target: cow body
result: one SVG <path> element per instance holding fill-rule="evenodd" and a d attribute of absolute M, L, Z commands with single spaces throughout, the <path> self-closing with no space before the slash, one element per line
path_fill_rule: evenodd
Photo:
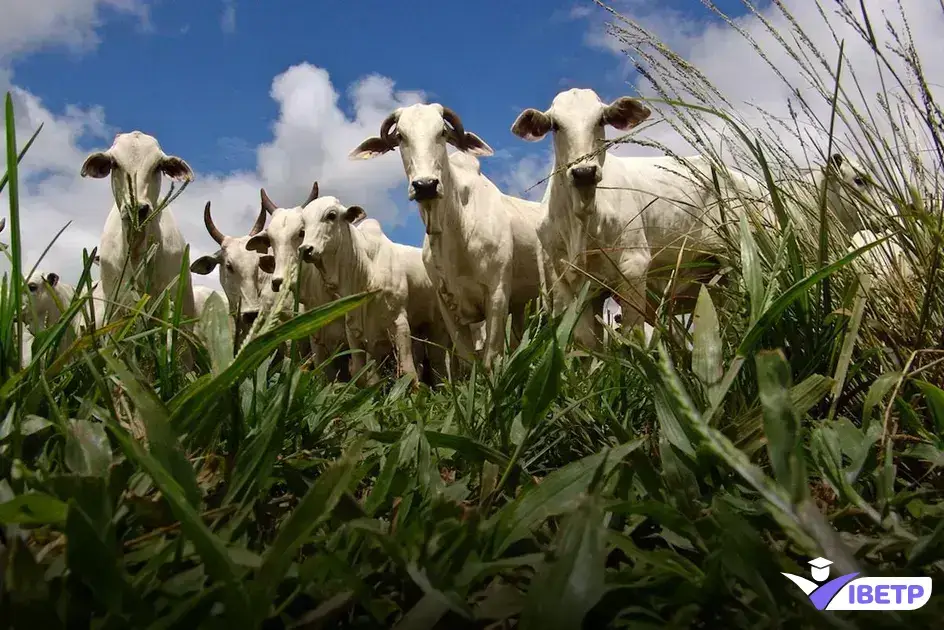
<path fill-rule="evenodd" d="M 646 298 L 646 287 L 661 296 L 675 269 L 676 294 L 686 298 L 692 291 L 691 282 L 703 279 L 703 273 L 687 271 L 683 266 L 724 252 L 719 199 L 712 182 L 712 163 L 701 155 L 681 160 L 670 157 L 619 157 L 605 153 L 605 125 L 628 131 L 649 117 L 650 111 L 634 99 L 623 97 L 605 106 L 592 90 L 571 89 L 558 95 L 548 111 L 524 110 L 511 129 L 520 138 L 535 142 L 553 131 L 556 163 L 543 200 L 546 210 L 539 232 L 546 264 L 547 283 L 551 287 L 555 313 L 571 302 L 589 274 L 602 289 L 594 291 L 591 310 L 584 311 L 574 336 L 585 345 L 597 346 L 603 335 L 593 316 L 603 311 L 603 302 L 610 293 L 621 303 L 621 326 L 631 328 L 654 316 Z M 748 196 L 753 204 L 762 195 L 759 187 L 743 175 L 734 171 L 719 175 L 725 209 L 735 217 Z M 655 275 L 652 270 L 661 268 L 669 269 Z"/>
<path fill-rule="evenodd" d="M 338 297 L 371 291 L 378 292 L 366 305 L 347 314 L 345 322 L 348 344 L 351 350 L 363 350 L 379 364 L 391 349 L 395 351 L 399 376 L 406 374 L 418 379 L 423 356 L 431 356 L 431 372 L 445 375 L 445 356 L 441 348 L 449 337 L 438 306 L 434 286 L 425 268 L 422 249 L 391 242 L 377 221 L 365 218 L 367 214 L 358 206 L 346 207 L 333 197 L 323 197 L 309 204 L 302 212 L 305 235 L 300 251 L 303 259 L 319 268 L 328 287 L 336 287 Z M 364 354 L 356 353 L 351 355 L 351 373 L 355 374 L 364 367 Z M 368 380 L 375 383 L 379 379 L 376 370 L 372 370 Z M 435 346 L 425 347 L 422 341 L 431 341 Z"/>
<path fill-rule="evenodd" d="M 129 304 L 129 289 L 156 296 L 169 286 L 180 273 L 186 243 L 170 210 L 160 208 L 161 179 L 166 175 L 178 181 L 190 182 L 194 175 L 187 162 L 178 157 L 165 154 L 155 138 L 139 131 L 117 134 L 111 147 L 106 151 L 94 152 L 87 157 L 81 171 L 83 177 L 103 178 L 110 175 L 115 201 L 106 220 L 99 248 L 102 287 L 107 300 L 121 306 Z M 185 275 L 186 286 L 182 308 L 185 317 L 192 318 L 195 312 L 189 275 Z M 156 244 L 156 251 L 153 259 L 135 274 L 150 247 Z"/>
<path fill-rule="evenodd" d="M 355 159 L 372 158 L 399 147 L 409 185 L 409 198 L 417 202 L 426 230 L 423 248 L 423 263 L 436 289 L 444 319 L 457 349 L 467 357 L 471 356 L 474 343 L 470 325 L 485 320 L 484 364 L 490 366 L 503 350 L 507 314 L 512 313 L 515 332 L 522 331 L 526 304 L 536 302 L 540 294 L 540 245 L 536 228 L 542 217 L 541 204 L 505 195 L 482 173 L 476 155 L 492 155 L 492 149 L 475 134 L 465 131 L 457 114 L 438 104 L 412 106 L 396 110 L 381 126 L 381 135 L 364 140 L 350 155 Z M 447 151 L 447 142 L 460 150 L 450 155 Z"/>
<path fill-rule="evenodd" d="M 318 186 L 316 181 L 307 200 L 300 206 L 289 208 L 278 207 L 270 200 L 264 190 L 261 191 L 263 209 L 271 216 L 268 227 L 249 239 L 244 248 L 263 254 L 259 263 L 262 270 L 271 275 L 269 284 L 273 293 L 295 290 L 297 268 L 299 293 L 298 302 L 307 311 L 327 304 L 335 299 L 328 290 L 320 273 L 312 264 L 301 263 L 298 251 L 304 238 L 302 209 L 318 197 Z M 344 349 L 346 338 L 344 322 L 336 320 L 319 330 L 312 338 L 312 349 L 316 364 L 321 364 L 337 352 Z M 340 364 L 329 365 L 329 377 L 342 376 L 344 371 Z M 267 253 L 271 247 L 272 253 Z"/>

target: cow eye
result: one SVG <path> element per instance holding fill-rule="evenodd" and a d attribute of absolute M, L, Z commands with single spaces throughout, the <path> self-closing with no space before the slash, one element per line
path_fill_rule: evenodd
<path fill-rule="evenodd" d="M 556 133 L 560 128 L 558 124 L 554 121 L 552 121 L 550 127 L 551 131 Z"/>
<path fill-rule="evenodd" d="M 28 286 L 29 291 L 31 292 L 35 292 L 37 285 L 34 283 L 29 283 Z"/>
<path fill-rule="evenodd" d="M 300 238 L 304 238 L 305 234 L 305 230 L 304 229 L 300 229 L 302 230 L 299 230 L 298 237 Z"/>
<path fill-rule="evenodd" d="M 860 176 L 856 176 L 853 180 L 854 184 L 857 186 L 861 187 L 865 186 L 866 182 L 864 178 Z"/>
<path fill-rule="evenodd" d="M 233 266 L 231 262 L 227 261 L 225 266 L 228 271 L 233 271 Z"/>
<path fill-rule="evenodd" d="M 333 211 L 327 213 L 326 218 L 327 221 L 335 221 L 337 217 L 337 213 Z"/>

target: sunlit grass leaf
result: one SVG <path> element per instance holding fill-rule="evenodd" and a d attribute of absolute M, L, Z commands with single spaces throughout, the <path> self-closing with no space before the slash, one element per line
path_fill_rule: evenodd
<path fill-rule="evenodd" d="M 213 373 L 218 375 L 233 362 L 233 340 L 230 327 L 230 315 L 226 306 L 219 294 L 214 292 L 207 299 L 198 325 L 205 340 L 210 357 Z"/>
<path fill-rule="evenodd" d="M 576 502 L 587 489 L 598 468 L 605 459 L 604 475 L 608 475 L 630 453 L 644 444 L 644 439 L 638 439 L 615 447 L 605 448 L 596 454 L 571 463 L 552 472 L 537 485 L 522 493 L 520 497 L 500 510 L 494 518 L 496 524 L 504 533 L 499 535 L 497 552 L 502 552 L 511 544 L 529 535 L 531 530 L 541 524 L 548 518 L 574 508 Z"/>
<path fill-rule="evenodd" d="M 719 403 L 719 386 L 724 374 L 723 366 L 722 347 L 718 317 L 707 286 L 700 287 L 694 313 L 694 325 L 692 355 L 692 372 L 698 377 L 705 389 L 710 405 L 714 406 Z"/>
<path fill-rule="evenodd" d="M 103 424 L 87 420 L 70 419 L 67 430 L 64 458 L 66 464 L 72 472 L 80 475 L 106 477 L 112 461 L 112 450 Z"/>
<path fill-rule="evenodd" d="M 794 501 L 798 501 L 803 496 L 807 484 L 801 448 L 802 438 L 799 421 L 792 404 L 790 393 L 792 382 L 789 365 L 780 351 L 759 352 L 756 357 L 756 364 L 768 451 L 775 477 L 790 493 Z"/>
<path fill-rule="evenodd" d="M 10 500 L 0 504 L 0 523 L 9 524 L 33 525 L 46 524 L 60 524 L 65 522 L 68 510 L 67 504 L 49 495 L 41 493 L 20 494 Z"/>

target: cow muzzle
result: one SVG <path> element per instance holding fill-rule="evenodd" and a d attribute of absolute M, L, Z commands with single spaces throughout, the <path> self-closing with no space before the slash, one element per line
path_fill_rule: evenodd
<path fill-rule="evenodd" d="M 579 189 L 585 189 L 595 187 L 602 178 L 600 169 L 594 165 L 588 166 L 578 166 L 570 169 L 570 176 L 574 186 Z"/>
<path fill-rule="evenodd" d="M 428 201 L 440 198 L 443 196 L 442 186 L 440 180 L 436 178 L 420 178 L 412 181 L 410 187 L 409 196 L 412 201 Z"/>
<path fill-rule="evenodd" d="M 304 244 L 298 248 L 299 255 L 302 260 L 313 265 L 320 270 L 323 265 L 321 253 L 316 252 L 314 246 L 310 245 L 304 245 Z"/>

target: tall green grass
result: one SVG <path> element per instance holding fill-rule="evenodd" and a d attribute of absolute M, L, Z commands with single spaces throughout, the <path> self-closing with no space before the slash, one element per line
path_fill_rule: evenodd
<path fill-rule="evenodd" d="M 406 378 L 367 388 L 326 382 L 319 370 L 300 369 L 296 353 L 276 354 L 280 345 L 309 335 L 370 297 L 352 296 L 284 322 L 261 320 L 234 354 L 225 311 L 214 297 L 191 335 L 172 300 L 176 290 L 142 301 L 101 330 L 89 330 L 57 359 L 53 352 L 68 320 L 35 339 L 31 364 L 20 365 L 21 324 L 13 317 L 22 303 L 16 142 L 9 96 L 6 111 L 10 253 L 13 269 L 0 294 L 0 517 L 2 535 L 0 619 L 13 628 L 238 628 L 709 627 L 933 627 L 943 614 L 938 596 L 920 611 L 897 613 L 820 613 L 779 572 L 804 573 L 808 558 L 826 555 L 840 572 L 941 577 L 944 566 L 944 505 L 939 467 L 944 463 L 944 355 L 939 340 L 944 314 L 939 292 L 940 195 L 933 177 L 903 180 L 897 188 L 859 154 L 901 215 L 888 219 L 923 282 L 904 288 L 912 303 L 860 286 L 850 265 L 866 248 L 849 254 L 817 204 L 774 183 L 789 164 L 762 126 L 749 126 L 715 102 L 666 91 L 680 129 L 691 137 L 709 121 L 736 128 L 744 159 L 778 203 L 800 205 L 812 228 L 786 221 L 776 230 L 759 230 L 746 221 L 729 229 L 732 284 L 699 293 L 692 337 L 656 334 L 648 346 L 640 337 L 611 331 L 612 347 L 589 360 L 572 352 L 571 336 L 584 296 L 558 317 L 534 316 L 520 345 L 490 374 L 473 365 L 469 378 L 414 392 Z M 697 72 L 659 57 L 631 30 L 656 85 L 678 75 L 697 87 Z M 836 83 L 822 86 L 834 115 L 856 120 Z M 90 294 L 87 263 L 68 314 L 78 317 Z M 896 140 L 871 136 L 864 113 L 861 131 L 878 152 Z M 185 374 L 177 358 L 185 346 L 195 354 L 195 371 Z M 662 312 L 662 330 L 676 326 L 672 313 Z"/>

